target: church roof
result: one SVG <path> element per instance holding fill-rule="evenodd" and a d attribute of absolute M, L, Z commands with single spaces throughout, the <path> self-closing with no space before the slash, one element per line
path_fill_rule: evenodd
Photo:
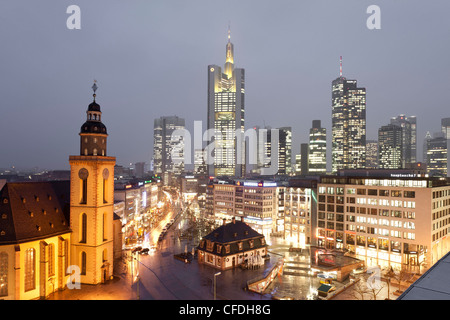
<path fill-rule="evenodd" d="M 88 120 L 81 126 L 80 133 L 88 133 L 103 134 L 107 134 L 107 130 L 106 127 L 102 122 L 98 121 L 90 121 Z"/>
<path fill-rule="evenodd" d="M 96 111 L 100 112 L 100 105 L 98 104 L 94 101 L 90 104 L 89 103 L 88 110 L 89 111 Z"/>
<path fill-rule="evenodd" d="M 0 245 L 12 244 L 42 239 L 65 233 L 70 232 L 70 181 L 50 181 L 46 182 L 27 182 L 7 183 L 0 191 Z"/>

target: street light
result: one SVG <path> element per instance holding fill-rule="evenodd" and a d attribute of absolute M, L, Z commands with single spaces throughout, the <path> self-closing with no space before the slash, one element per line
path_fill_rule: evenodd
<path fill-rule="evenodd" d="M 222 273 L 220 272 L 218 272 L 214 274 L 214 300 L 216 300 L 216 277 Z"/>

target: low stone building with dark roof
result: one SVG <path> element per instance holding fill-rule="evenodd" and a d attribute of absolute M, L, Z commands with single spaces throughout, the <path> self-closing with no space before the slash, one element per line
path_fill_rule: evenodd
<path fill-rule="evenodd" d="M 245 223 L 237 220 L 233 218 L 231 223 L 226 224 L 224 219 L 224 224 L 207 235 L 202 239 L 198 247 L 198 262 L 204 264 L 208 265 L 221 270 L 231 269 L 241 265 L 260 265 L 264 263 L 264 259 L 267 255 L 267 246 L 264 235 L 257 232 Z"/>

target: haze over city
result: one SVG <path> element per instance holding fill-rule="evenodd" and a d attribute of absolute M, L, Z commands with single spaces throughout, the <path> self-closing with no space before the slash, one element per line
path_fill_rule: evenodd
<path fill-rule="evenodd" d="M 79 138 L 75 134 L 83 122 L 86 107 L 92 100 L 91 84 L 95 78 L 98 82 L 97 101 L 101 106 L 110 137 L 109 153 L 115 155 L 119 164 L 142 162 L 150 163 L 153 144 L 153 119 L 172 114 L 186 119 L 186 128 L 192 130 L 194 121 L 202 120 L 206 131 L 207 89 L 207 64 L 224 64 L 228 25 L 234 45 L 235 65 L 246 69 L 246 128 L 267 125 L 274 127 L 291 126 L 293 131 L 293 154 L 298 154 L 300 143 L 307 143 L 312 120 L 317 119 L 331 133 L 331 81 L 339 76 L 339 57 L 343 55 L 343 75 L 367 89 L 367 140 L 377 140 L 377 128 L 388 123 L 390 118 L 401 114 L 417 116 L 417 143 L 419 156 L 426 131 L 437 132 L 440 128 L 440 118 L 449 117 L 447 93 L 450 86 L 449 43 L 443 40 L 448 38 L 450 27 L 447 17 L 450 7 L 448 1 L 376 1 L 381 10 L 381 30 L 369 30 L 366 25 L 368 1 L 230 1 L 225 2 L 213 1 L 91 1 L 61 2 L 3 1 L 0 5 L 2 39 L 0 92 L 3 104 L 0 125 L 4 137 L 0 157 L 0 168 L 38 167 L 52 169 L 68 169 L 68 155 L 78 153 Z M 81 30 L 69 30 L 66 26 L 67 6 L 77 4 L 81 10 Z"/>

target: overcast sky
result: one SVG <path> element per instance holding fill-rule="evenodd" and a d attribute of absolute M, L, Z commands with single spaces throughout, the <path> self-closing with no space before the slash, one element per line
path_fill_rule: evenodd
<path fill-rule="evenodd" d="M 246 128 L 267 125 L 274 127 L 291 126 L 293 130 L 293 152 L 298 153 L 300 143 L 306 143 L 312 120 L 319 119 L 331 137 L 331 81 L 339 76 L 339 56 L 343 55 L 343 75 L 367 89 L 367 139 L 377 139 L 377 129 L 398 114 L 416 115 L 418 124 L 418 159 L 421 159 L 422 144 L 426 131 L 436 132 L 440 130 L 440 118 L 450 117 L 450 1 L 375 0 L 371 1 L 263 0 L 216 0 L 39 1 L 1 0 L 0 5 L 0 127 L 1 139 L 0 168 L 37 166 L 48 169 L 69 169 L 68 156 L 79 154 L 79 131 L 86 118 L 86 110 L 93 97 L 91 87 L 95 78 L 98 82 L 97 100 L 103 113 L 102 120 L 108 129 L 108 155 L 117 157 L 117 163 L 122 165 L 151 160 L 153 143 L 153 120 L 159 116 L 176 115 L 186 119 L 186 128 L 191 129 L 195 120 L 206 121 L 207 103 L 207 65 L 212 64 L 224 65 L 228 23 L 231 22 L 231 39 L 234 45 L 235 66 L 246 70 Z M 381 30 L 369 30 L 366 25 L 368 5 L 377 4 L 381 10 Z M 78 5 L 81 10 L 81 30 L 69 30 L 65 24 L 69 16 L 66 12 L 69 5 Z"/>

